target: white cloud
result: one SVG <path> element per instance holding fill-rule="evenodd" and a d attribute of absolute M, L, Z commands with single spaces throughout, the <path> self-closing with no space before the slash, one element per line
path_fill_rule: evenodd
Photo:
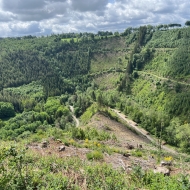
<path fill-rule="evenodd" d="M 106 0 L 90 0 L 86 1 L 82 0 L 71 0 L 71 4 L 74 10 L 83 11 L 81 12 L 86 11 L 94 11 L 104 9 L 106 5 L 109 2 Z"/>
<path fill-rule="evenodd" d="M 10 12 L 5 12 L 1 10 L 0 11 L 0 22 L 7 22 L 15 19 L 16 17 L 17 16 L 12 13 Z"/>
<path fill-rule="evenodd" d="M 100 30 L 105 30 L 122 31 L 129 26 L 136 26 L 150 24 L 156 25 L 162 23 L 172 23 L 172 22 L 184 24 L 190 17 L 190 1 L 188 0 L 135 0 L 93 0 L 89 1 L 81 0 L 0 0 L 0 27 L 3 28 L 0 32 L 0 36 L 14 36 L 32 34 L 30 35 L 67 32 L 96 32 Z"/>

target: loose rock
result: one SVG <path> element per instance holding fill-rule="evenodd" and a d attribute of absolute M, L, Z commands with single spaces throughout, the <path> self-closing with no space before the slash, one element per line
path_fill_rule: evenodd
<path fill-rule="evenodd" d="M 126 147 L 131 150 L 132 149 L 134 149 L 134 146 L 128 143 L 127 143 Z"/>
<path fill-rule="evenodd" d="M 62 143 L 62 140 L 58 139 L 55 140 L 59 143 Z"/>
<path fill-rule="evenodd" d="M 124 157 L 128 157 L 132 155 L 129 153 L 124 153 L 123 155 Z"/>
<path fill-rule="evenodd" d="M 65 151 L 65 146 L 60 146 L 58 150 L 60 151 L 58 152 Z"/>
<path fill-rule="evenodd" d="M 161 166 L 157 167 L 154 171 L 154 173 L 161 173 L 165 175 L 163 176 L 169 176 L 170 174 L 170 170 L 169 169 L 165 167 L 159 167 Z"/>
<path fill-rule="evenodd" d="M 43 148 L 47 148 L 48 144 L 48 142 L 47 141 L 43 141 L 41 147 Z"/>
<path fill-rule="evenodd" d="M 172 162 L 171 164 L 171 161 L 161 161 L 160 166 L 171 166 Z"/>

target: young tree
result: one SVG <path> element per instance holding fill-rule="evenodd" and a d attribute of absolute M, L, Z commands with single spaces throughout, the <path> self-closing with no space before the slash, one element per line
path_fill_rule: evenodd
<path fill-rule="evenodd" d="M 186 26 L 190 26 L 190 21 L 186 21 L 185 24 Z"/>
<path fill-rule="evenodd" d="M 101 107 L 103 106 L 103 98 L 101 93 L 99 94 L 98 94 L 97 98 L 98 106 Z"/>
<path fill-rule="evenodd" d="M 0 118 L 3 118 L 1 119 L 15 116 L 15 113 L 14 108 L 12 104 L 13 103 L 4 102 L 0 102 Z"/>
<path fill-rule="evenodd" d="M 115 33 L 114 31 L 114 36 L 119 36 L 119 32 L 117 30 Z"/>
<path fill-rule="evenodd" d="M 179 142 L 179 145 L 183 152 L 184 151 L 189 153 L 190 151 L 190 126 L 189 124 L 185 124 L 183 125 L 182 125 L 176 129 L 177 132 L 176 137 Z"/>

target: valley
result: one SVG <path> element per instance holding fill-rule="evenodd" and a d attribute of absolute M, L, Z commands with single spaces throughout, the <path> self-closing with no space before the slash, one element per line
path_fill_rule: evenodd
<path fill-rule="evenodd" d="M 190 55 L 189 50 L 190 38 L 190 27 L 169 27 L 163 30 L 154 26 L 141 26 L 135 29 L 127 28 L 124 33 L 108 34 L 103 32 L 98 34 L 86 33 L 78 35 L 74 33 L 62 34 L 54 34 L 44 37 L 27 36 L 23 37 L 7 38 L 0 39 L 0 156 L 0 189 L 60 189 L 84 190 L 105 189 L 109 190 L 122 189 L 148 189 L 152 190 L 161 189 L 181 190 L 190 188 L 190 169 L 189 165 L 190 159 L 190 88 L 189 84 L 190 78 L 189 67 Z"/>

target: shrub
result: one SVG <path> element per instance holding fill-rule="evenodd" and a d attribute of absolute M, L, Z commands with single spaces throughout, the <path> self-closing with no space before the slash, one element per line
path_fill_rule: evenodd
<path fill-rule="evenodd" d="M 85 138 L 85 133 L 83 129 L 77 128 L 73 128 L 72 131 L 72 138 L 82 140 L 86 139 Z"/>
<path fill-rule="evenodd" d="M 125 174 L 113 169 L 112 167 L 105 164 L 101 164 L 93 166 L 88 166 L 85 170 L 87 182 L 87 189 L 92 190 L 104 189 L 105 190 L 120 190 L 129 189 L 130 185 L 131 184 L 127 184 L 127 181 L 125 177 Z"/>
<path fill-rule="evenodd" d="M 88 160 L 99 160 L 103 159 L 103 155 L 102 152 L 98 151 L 93 151 L 86 154 Z"/>
<path fill-rule="evenodd" d="M 131 152 L 132 155 L 136 157 L 142 157 L 143 154 L 142 151 L 141 151 L 137 149 L 137 150 Z"/>
<path fill-rule="evenodd" d="M 0 102 L 0 117 L 1 119 L 9 117 L 11 117 L 15 116 L 15 113 L 14 108 L 12 104 L 13 103 L 4 102 Z"/>

